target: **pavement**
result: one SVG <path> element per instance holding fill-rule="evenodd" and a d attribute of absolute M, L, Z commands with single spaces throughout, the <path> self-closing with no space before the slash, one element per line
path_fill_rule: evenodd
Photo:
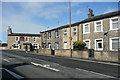
<path fill-rule="evenodd" d="M 67 79 L 71 80 L 76 79 L 84 80 L 89 79 L 96 80 L 100 79 L 101 80 L 105 79 L 105 80 L 109 79 L 110 80 L 118 79 L 119 77 L 119 65 L 115 63 L 105 63 L 97 62 L 99 63 L 92 61 L 79 59 L 75 59 L 60 57 L 53 56 L 39 55 L 26 53 L 23 51 L 16 51 L 10 50 L 6 50 L 2 52 L 2 58 L 0 58 L 2 61 L 2 69 L 8 72 L 8 74 L 7 73 L 3 73 L 3 76 L 5 76 L 7 75 L 12 78 L 13 77 L 17 79 L 18 80 L 23 79 L 27 80 L 38 79 L 46 79 L 50 78 L 54 79 L 58 78 L 56 79 Z M 10 76 L 9 75 L 12 75 L 12 77 Z M 17 74 L 17 78 L 16 76 Z M 13 73 L 10 73 L 11 72 Z"/>

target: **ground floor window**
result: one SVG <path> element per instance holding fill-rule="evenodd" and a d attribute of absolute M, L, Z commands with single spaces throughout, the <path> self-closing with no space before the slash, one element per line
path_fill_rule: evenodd
<path fill-rule="evenodd" d="M 15 43 L 12 45 L 14 49 L 19 49 L 19 44 Z"/>
<path fill-rule="evenodd" d="M 83 41 L 87 44 L 86 45 L 85 47 L 89 49 L 90 49 L 90 40 L 85 40 Z"/>
<path fill-rule="evenodd" d="M 39 45 L 37 44 L 33 44 L 33 49 L 38 49 L 39 47 Z"/>
<path fill-rule="evenodd" d="M 51 43 L 48 43 L 48 48 L 51 49 Z"/>
<path fill-rule="evenodd" d="M 58 49 L 59 47 L 59 42 L 55 42 L 55 48 Z"/>
<path fill-rule="evenodd" d="M 95 50 L 103 50 L 103 39 L 95 39 Z"/>
<path fill-rule="evenodd" d="M 67 42 L 64 42 L 64 49 L 67 49 Z"/>
<path fill-rule="evenodd" d="M 120 36 L 119 38 L 117 37 L 113 38 L 110 38 L 110 50 L 118 51 L 116 50 L 120 49 Z"/>

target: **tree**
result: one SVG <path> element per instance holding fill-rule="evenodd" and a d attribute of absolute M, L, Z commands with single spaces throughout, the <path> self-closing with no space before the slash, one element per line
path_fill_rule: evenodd
<path fill-rule="evenodd" d="M 83 50 L 85 48 L 86 44 L 85 42 L 81 41 L 75 41 L 73 44 L 75 50 Z"/>

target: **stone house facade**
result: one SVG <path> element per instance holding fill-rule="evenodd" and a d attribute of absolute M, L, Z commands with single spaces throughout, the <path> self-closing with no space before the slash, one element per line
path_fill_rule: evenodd
<path fill-rule="evenodd" d="M 8 31 L 8 39 L 7 44 L 8 42 L 8 48 L 11 49 L 18 50 L 22 50 L 31 51 L 35 49 L 39 49 L 41 46 L 41 38 L 40 34 L 34 34 L 20 33 L 13 33 L 11 28 L 9 26 Z"/>
<path fill-rule="evenodd" d="M 115 12 L 113 12 L 109 13 L 96 16 L 93 16 L 87 19 L 80 22 L 82 25 L 82 34 L 83 34 L 82 38 L 84 42 L 86 42 L 87 45 L 86 45 L 89 49 L 93 49 L 99 51 L 114 51 L 116 50 L 117 51 L 119 47 L 120 49 L 120 37 L 118 33 L 119 33 L 120 29 L 119 23 L 120 15 L 118 11 Z"/>
<path fill-rule="evenodd" d="M 79 41 L 84 41 L 86 43 L 86 47 L 89 49 L 93 49 L 99 51 L 114 51 L 118 50 L 119 47 L 120 49 L 120 38 L 118 32 L 119 34 L 120 28 L 119 22 L 120 18 L 120 11 L 110 12 L 110 13 L 94 16 L 93 12 L 90 8 L 89 11 L 88 18 L 79 22 L 73 23 L 71 25 L 71 45 L 72 43 L 71 47 L 73 50 L 73 43 L 76 41 L 81 40 Z M 70 49 L 70 30 L 69 23 L 68 25 L 64 25 L 57 28 L 56 28 L 42 32 L 41 31 L 42 38 L 41 36 L 42 40 L 42 44 L 44 41 L 46 44 L 45 39 L 47 40 L 47 44 L 50 45 L 51 45 L 51 48 L 56 48 L 54 45 L 55 45 L 54 43 L 56 42 L 60 43 L 59 44 L 59 47 L 58 45 L 57 49 Z M 49 32 L 51 32 L 51 37 L 50 39 L 46 39 L 46 37 L 44 40 L 43 36 L 47 33 L 47 36 L 49 36 Z M 55 31 L 58 30 L 59 32 L 59 36 L 60 36 L 59 38 L 55 38 Z M 54 44 L 48 44 L 48 43 L 52 43 Z"/>

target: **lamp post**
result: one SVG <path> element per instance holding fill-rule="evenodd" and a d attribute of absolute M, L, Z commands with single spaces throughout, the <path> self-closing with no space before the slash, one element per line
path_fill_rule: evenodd
<path fill-rule="evenodd" d="M 72 57 L 72 52 L 71 43 L 72 39 L 71 34 L 71 0 L 69 0 L 69 21 L 70 33 L 70 38 L 69 36 L 70 40 L 70 57 Z"/>

